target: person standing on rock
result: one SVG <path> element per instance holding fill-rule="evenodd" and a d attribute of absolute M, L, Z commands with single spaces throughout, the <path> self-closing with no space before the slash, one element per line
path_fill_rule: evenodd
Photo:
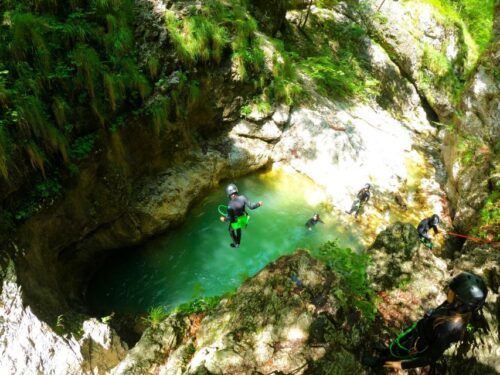
<path fill-rule="evenodd" d="M 363 357 L 363 364 L 372 367 L 383 367 L 397 369 L 407 369 L 431 365 L 431 369 L 435 367 L 435 363 L 452 344 L 463 340 L 469 327 L 474 328 L 474 325 L 469 325 L 470 322 L 478 322 L 481 317 L 481 309 L 485 302 L 488 292 L 485 282 L 478 276 L 468 272 L 462 272 L 451 280 L 448 288 L 446 301 L 435 309 L 428 312 L 425 316 L 402 333 L 386 348 L 377 349 L 379 355 L 372 357 Z"/>
<path fill-rule="evenodd" d="M 344 211 L 348 214 L 351 214 L 355 212 L 355 217 L 357 218 L 363 206 L 367 203 L 371 196 L 371 191 L 370 193 L 371 186 L 368 182 L 357 194 L 357 198 L 353 203 L 350 210 L 348 211 Z"/>
<path fill-rule="evenodd" d="M 226 188 L 226 193 L 230 200 L 228 204 L 226 216 L 221 216 L 220 219 L 223 222 L 229 222 L 229 231 L 232 241 L 230 246 L 236 248 L 240 247 L 241 237 L 241 229 L 247 226 L 249 220 L 249 216 L 246 211 L 246 206 L 252 210 L 262 206 L 263 202 L 252 203 L 243 195 L 239 195 L 237 186 L 231 182 Z"/>
<path fill-rule="evenodd" d="M 431 239 L 429 236 L 428 231 L 432 228 L 436 236 L 439 232 L 437 226 L 441 220 L 438 215 L 435 214 L 430 217 L 423 219 L 419 224 L 417 228 L 418 233 L 420 241 L 427 247 L 432 250 L 433 244 Z"/>

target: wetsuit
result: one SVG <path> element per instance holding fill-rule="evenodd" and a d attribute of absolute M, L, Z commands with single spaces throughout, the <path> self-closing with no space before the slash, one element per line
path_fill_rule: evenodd
<path fill-rule="evenodd" d="M 407 369 L 432 365 L 439 359 L 445 350 L 449 348 L 452 344 L 461 340 L 465 334 L 467 324 L 459 317 L 458 312 L 447 302 L 445 302 L 434 310 L 430 311 L 420 320 L 391 343 L 390 347 L 379 352 L 378 366 L 382 366 L 387 361 L 401 361 L 401 365 L 402 369 Z M 458 319 L 451 319 L 455 316 Z"/>
<path fill-rule="evenodd" d="M 305 225 L 307 228 L 308 229 L 312 229 L 318 222 L 324 223 L 319 217 L 317 220 L 313 217 L 307 221 Z"/>
<path fill-rule="evenodd" d="M 229 223 L 229 229 L 230 235 L 234 245 L 239 245 L 241 240 L 241 228 L 234 230 L 231 224 L 237 222 L 238 217 L 246 214 L 246 207 L 247 207 L 253 210 L 261 206 L 259 203 L 251 203 L 244 195 L 240 195 L 235 198 L 229 201 L 226 219 Z"/>
<path fill-rule="evenodd" d="M 356 217 L 357 217 L 360 211 L 362 206 L 370 199 L 371 195 L 370 190 L 365 188 L 362 188 L 357 194 L 357 198 L 353 203 L 351 209 L 346 213 L 351 214 L 356 211 L 355 216 Z"/>
<path fill-rule="evenodd" d="M 429 237 L 428 232 L 431 228 L 433 229 L 435 234 L 439 233 L 438 232 L 438 229 L 432 218 L 426 218 L 420 222 L 417 228 L 418 233 L 420 239 L 423 239 L 428 241 L 431 242 L 431 238 Z"/>

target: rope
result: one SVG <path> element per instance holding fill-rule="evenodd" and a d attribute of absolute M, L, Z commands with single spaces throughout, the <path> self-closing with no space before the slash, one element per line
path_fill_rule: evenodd
<path fill-rule="evenodd" d="M 219 214 L 223 216 L 227 216 L 227 212 L 228 206 L 223 205 L 219 205 L 218 208 L 218 210 Z M 223 211 L 224 210 L 226 211 Z"/>

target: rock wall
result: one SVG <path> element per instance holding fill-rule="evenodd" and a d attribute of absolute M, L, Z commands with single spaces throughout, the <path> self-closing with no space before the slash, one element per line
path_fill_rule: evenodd
<path fill-rule="evenodd" d="M 8 262 L 1 270 L 2 278 L 0 286 L 0 374 L 80 374 L 84 373 L 103 374 L 107 372 L 123 359 L 128 349 L 127 345 L 123 343 L 115 332 L 107 325 L 95 319 L 89 319 L 83 322 L 79 333 L 57 333 L 47 324 L 39 320 L 30 307 L 25 305 L 22 290 L 18 283 L 14 267 L 12 262 Z M 65 331 L 69 323 L 62 315 L 59 319 L 59 328 Z"/>
<path fill-rule="evenodd" d="M 443 155 L 449 177 L 447 187 L 447 193 L 455 208 L 454 221 L 455 227 L 464 231 L 468 231 L 477 225 L 480 211 L 484 204 L 485 200 L 494 190 L 498 190 L 499 181 L 498 173 L 499 169 L 498 146 L 500 139 L 500 83 L 498 75 L 498 67 L 500 63 L 500 6 L 498 2 L 496 7 L 494 40 L 492 44 L 482 57 L 463 94 L 460 105 L 461 115 L 455 118 L 453 129 L 447 132 L 444 138 Z"/>

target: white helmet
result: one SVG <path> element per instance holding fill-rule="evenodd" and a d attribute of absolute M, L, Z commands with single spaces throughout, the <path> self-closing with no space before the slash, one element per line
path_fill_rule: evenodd
<path fill-rule="evenodd" d="M 236 185 L 232 183 L 226 187 L 226 193 L 228 197 L 231 197 L 232 194 L 238 193 L 238 189 Z"/>

